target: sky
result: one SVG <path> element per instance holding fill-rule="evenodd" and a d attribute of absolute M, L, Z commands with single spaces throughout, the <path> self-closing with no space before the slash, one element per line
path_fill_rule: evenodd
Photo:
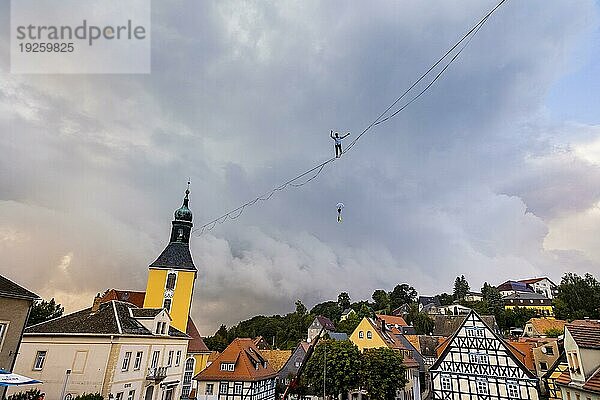
<path fill-rule="evenodd" d="M 197 227 L 332 156 L 331 128 L 355 136 L 491 8 L 495 2 L 474 0 L 344 2 L 340 1 L 191 1 L 152 2 L 152 70 L 151 74 L 61 75 L 11 74 L 7 56 L 0 60 L 0 272 L 47 299 L 53 297 L 70 312 L 90 306 L 95 294 L 109 288 L 145 290 L 147 268 L 167 244 L 173 212 L 181 204 L 187 180 L 191 179 L 190 207 Z M 229 326 L 250 316 L 292 312 L 296 298 L 309 307 L 347 291 L 353 300 L 368 299 L 376 288 L 391 290 L 396 284 L 408 282 L 422 295 L 451 292 L 455 277 L 463 273 L 475 291 L 486 281 L 497 285 L 508 279 L 548 276 L 557 284 L 565 271 L 598 273 L 600 266 L 600 44 L 600 3 L 592 1 L 509 1 L 498 10 L 442 78 L 422 97 L 395 118 L 371 131 L 348 153 L 306 186 L 280 192 L 270 200 L 247 209 L 242 216 L 190 240 L 198 273 L 191 312 L 203 336 L 212 334 L 222 322 Z M 0 5 L 0 54 L 8 54 L 10 12 L 6 1 Z M 343 224 L 336 223 L 336 203 L 345 203 Z"/>

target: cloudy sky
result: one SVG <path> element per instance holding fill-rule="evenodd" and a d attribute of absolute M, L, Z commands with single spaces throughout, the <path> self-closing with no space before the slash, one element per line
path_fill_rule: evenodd
<path fill-rule="evenodd" d="M 21 75 L 9 73 L 9 2 L 0 4 L 0 127 L 0 272 L 46 298 L 55 297 L 71 311 L 90 305 L 94 294 L 107 288 L 144 290 L 147 268 L 167 243 L 173 211 L 180 206 L 186 181 L 191 176 L 191 206 L 197 227 L 331 156 L 333 149 L 328 130 L 350 131 L 355 136 L 496 2 L 473 0 L 348 2 L 344 1 L 251 2 L 184 0 L 152 3 L 152 73 L 147 75 Z M 487 23 L 460 58 L 428 93 L 397 117 L 373 130 L 349 153 L 307 186 L 283 192 L 208 233 L 192 239 L 191 248 L 199 271 L 192 313 L 203 334 L 211 334 L 221 322 L 229 325 L 252 315 L 290 312 L 296 298 L 310 306 L 348 290 L 352 299 L 369 298 L 373 290 L 408 281 L 423 295 L 450 291 L 455 276 L 464 274 L 475 290 L 483 283 L 544 275 L 557 282 L 565 271 L 598 273 L 600 266 L 600 3 L 591 1 L 538 1 L 509 1 Z M 336 223 L 336 203 L 345 203 L 343 224 Z"/>

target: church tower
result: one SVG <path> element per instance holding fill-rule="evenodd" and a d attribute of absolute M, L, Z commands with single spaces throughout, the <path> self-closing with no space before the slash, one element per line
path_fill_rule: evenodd
<path fill-rule="evenodd" d="M 172 318 L 171 325 L 182 332 L 186 332 L 192 299 L 193 289 L 197 271 L 192 259 L 189 247 L 189 242 L 192 226 L 192 213 L 189 208 L 189 182 L 188 188 L 185 192 L 185 196 L 181 207 L 175 211 L 169 243 L 157 259 L 149 267 L 148 278 L 144 303 L 144 308 L 166 308 Z"/>

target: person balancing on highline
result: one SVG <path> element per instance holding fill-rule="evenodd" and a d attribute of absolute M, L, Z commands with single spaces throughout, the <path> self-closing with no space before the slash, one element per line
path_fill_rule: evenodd
<path fill-rule="evenodd" d="M 340 137 L 338 133 L 331 130 L 330 132 L 330 136 L 335 142 L 335 153 L 336 158 L 340 158 L 343 152 L 342 149 L 342 139 L 343 139 L 350 135 L 350 131 L 345 135 Z"/>

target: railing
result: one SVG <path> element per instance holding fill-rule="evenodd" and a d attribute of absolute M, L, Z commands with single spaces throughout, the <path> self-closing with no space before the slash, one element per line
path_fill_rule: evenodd
<path fill-rule="evenodd" d="M 148 372 L 146 378 L 148 380 L 152 380 L 157 381 L 165 379 L 167 375 L 167 368 L 169 367 L 155 367 L 153 368 L 148 368 Z"/>

